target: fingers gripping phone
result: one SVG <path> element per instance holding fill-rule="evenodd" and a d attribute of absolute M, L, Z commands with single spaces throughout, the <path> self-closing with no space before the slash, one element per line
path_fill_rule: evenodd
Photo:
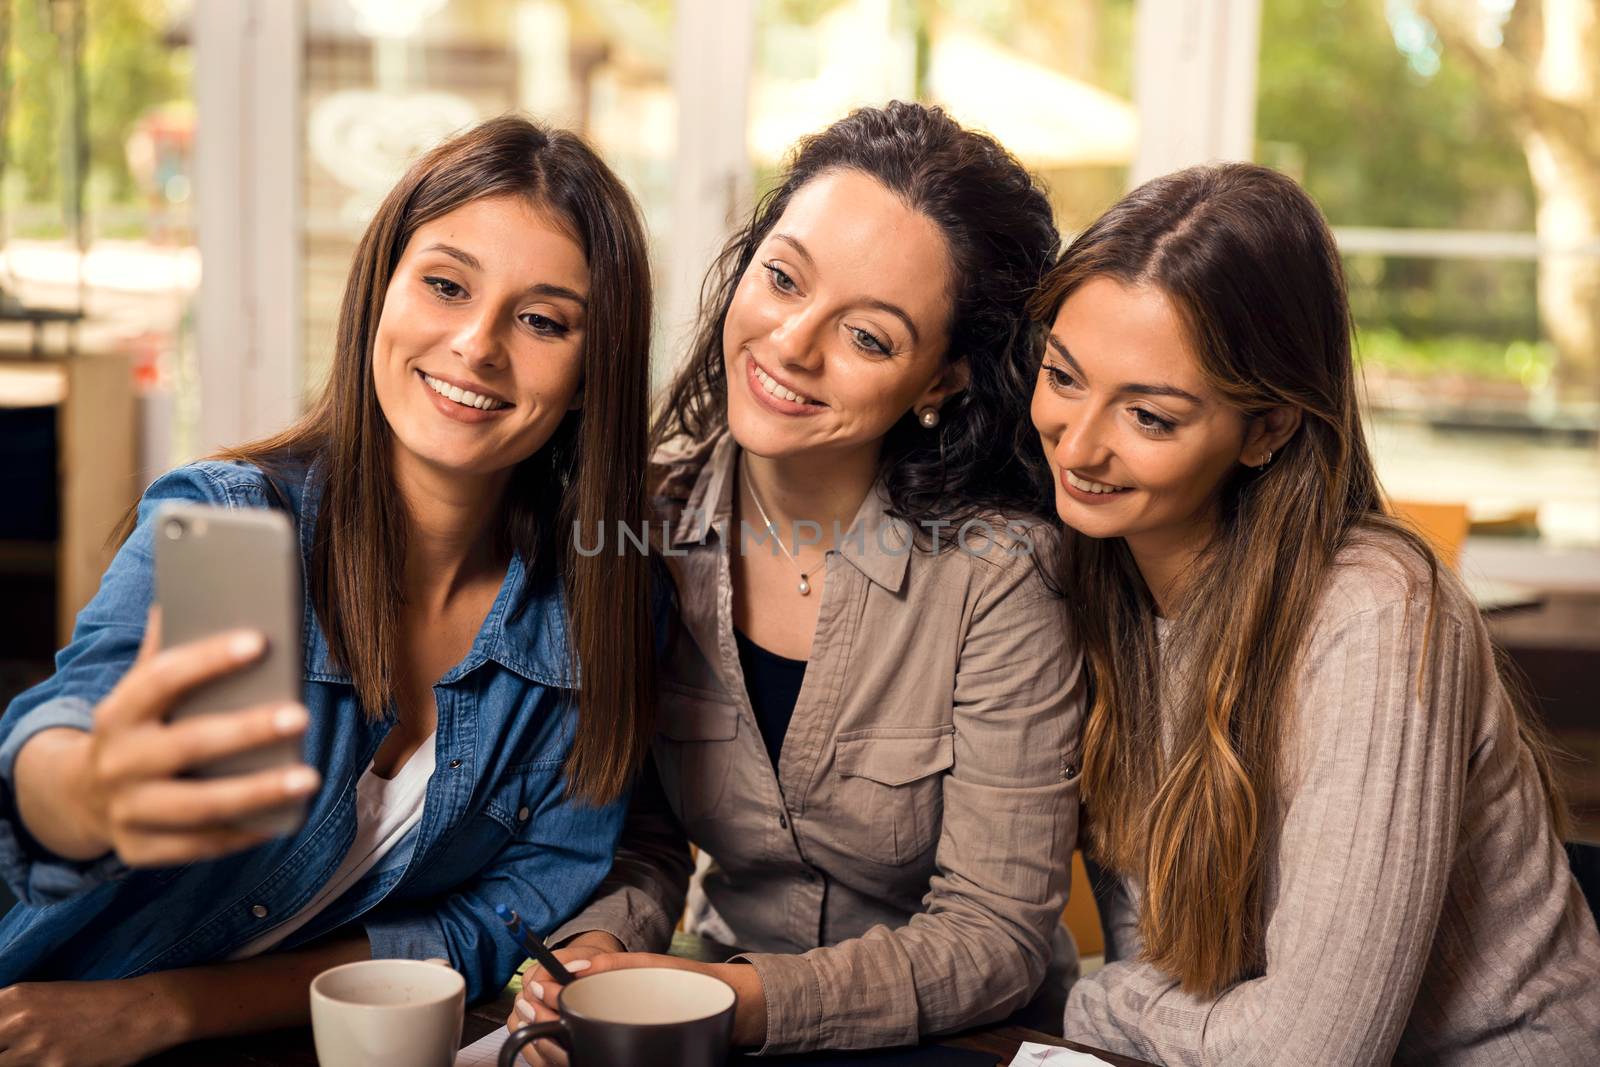
<path fill-rule="evenodd" d="M 301 631 L 301 573 L 294 526 L 282 512 L 264 509 L 233 509 L 208 505 L 167 503 L 158 511 L 155 526 L 156 598 L 161 610 L 162 647 L 172 647 L 232 629 L 253 629 L 266 635 L 265 653 L 250 665 L 191 690 L 169 713 L 170 720 L 302 700 Z M 192 773 L 203 778 L 239 775 L 301 762 L 299 739 L 287 739 L 204 764 Z M 244 821 L 245 829 L 281 834 L 294 831 L 304 820 L 303 800 Z"/>

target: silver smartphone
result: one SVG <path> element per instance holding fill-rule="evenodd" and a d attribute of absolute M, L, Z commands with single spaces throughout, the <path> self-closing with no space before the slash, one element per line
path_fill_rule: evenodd
<path fill-rule="evenodd" d="M 266 652 L 254 663 L 193 690 L 170 711 L 170 719 L 302 700 L 301 625 L 301 571 L 294 527 L 282 512 L 264 509 L 236 509 L 196 504 L 169 503 L 158 509 L 154 530 L 157 602 L 161 610 L 161 645 L 170 648 L 228 630 L 248 628 L 265 634 Z M 211 762 L 192 770 L 197 777 L 218 777 L 243 774 L 301 762 L 300 740 L 290 739 Z M 304 818 L 304 801 L 298 801 L 242 823 L 251 830 L 281 834 L 296 830 Z"/>

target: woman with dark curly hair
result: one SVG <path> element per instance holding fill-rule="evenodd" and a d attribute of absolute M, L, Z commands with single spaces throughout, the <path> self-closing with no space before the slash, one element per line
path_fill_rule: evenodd
<path fill-rule="evenodd" d="M 654 758 L 609 878 L 586 909 L 552 936 L 561 957 L 594 971 L 644 964 L 709 970 L 738 991 L 735 1042 L 770 1052 L 895 1045 L 1011 1015 L 1033 1002 L 1060 1004 L 1076 959 L 1060 921 L 1077 821 L 1078 657 L 1036 557 L 1052 544 L 1025 527 L 1050 506 L 1027 464 L 1036 454 L 1019 436 L 1037 354 L 1025 304 L 1059 244 L 1048 201 L 1026 171 L 992 138 L 963 129 L 938 109 L 901 103 L 858 111 L 798 145 L 789 169 L 712 268 L 697 339 L 658 416 L 656 504 L 681 598 L 682 629 L 667 645 Z M 663 957 L 688 893 L 690 930 L 748 951 L 731 963 L 708 965 Z M 553 1017 L 558 986 L 534 971 L 510 1025 Z M 561 1051 L 541 1041 L 532 1055 L 559 1062 Z M 691 879 L 691 841 L 703 851 Z"/>

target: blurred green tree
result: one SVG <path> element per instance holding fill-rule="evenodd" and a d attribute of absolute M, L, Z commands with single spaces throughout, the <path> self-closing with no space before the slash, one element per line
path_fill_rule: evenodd
<path fill-rule="evenodd" d="M 103 176 L 112 199 L 126 200 L 136 192 L 126 157 L 126 142 L 138 119 L 151 109 L 181 96 L 186 82 L 185 60 L 166 40 L 168 15 L 165 0 L 75 0 L 87 4 L 83 64 L 89 169 Z M 4 133 L 7 140 L 7 163 L 22 175 L 25 199 L 35 202 L 57 200 L 60 194 L 62 117 L 62 51 L 51 21 L 51 0 L 1 0 L 11 19 L 6 65 L 10 90 Z"/>
<path fill-rule="evenodd" d="M 1300 179 L 1337 226 L 1529 231 L 1555 243 L 1600 239 L 1600 141 L 1582 115 L 1600 108 L 1600 27 L 1591 2 L 1548 0 L 1264 0 L 1259 73 L 1258 158 Z M 1508 363 L 1543 331 L 1558 349 L 1557 374 L 1568 396 L 1593 399 L 1600 388 L 1600 263 L 1573 257 L 1542 262 L 1363 257 L 1351 261 L 1352 304 L 1363 327 L 1413 339 L 1436 359 L 1450 360 L 1450 337 L 1502 344 Z M 1563 42 L 1561 59 L 1583 74 L 1564 102 L 1548 98 L 1549 42 Z M 1483 361 L 1462 342 L 1462 370 L 1479 373 Z"/>
<path fill-rule="evenodd" d="M 1538 196 L 1537 231 L 1541 240 L 1554 246 L 1600 242 L 1600 44 L 1600 12 L 1592 0 L 1417 0 L 1419 9 L 1435 29 L 1448 54 L 1459 56 L 1481 86 L 1481 91 L 1508 115 L 1525 155 Z M 1600 402 L 1600 261 L 1593 256 L 1556 255 L 1540 260 L 1538 305 L 1545 327 L 1560 353 L 1556 378 L 1570 395 Z"/>
<path fill-rule="evenodd" d="M 1529 229 L 1535 195 L 1511 117 L 1484 93 L 1472 68 L 1454 53 L 1407 55 L 1396 41 L 1384 0 L 1265 0 L 1262 15 L 1257 127 L 1262 159 L 1303 181 L 1334 225 L 1392 227 Z"/>

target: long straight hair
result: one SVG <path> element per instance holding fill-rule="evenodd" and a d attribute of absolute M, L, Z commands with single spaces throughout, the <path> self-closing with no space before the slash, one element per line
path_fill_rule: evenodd
<path fill-rule="evenodd" d="M 887 432 L 880 464 L 892 514 L 916 525 L 925 519 L 965 519 L 982 512 L 1022 516 L 1049 515 L 1053 497 L 1041 485 L 1040 465 L 1031 429 L 1014 417 L 1026 409 L 1036 365 L 1035 336 L 1028 315 L 1028 298 L 1059 249 L 1059 237 L 1044 190 L 1015 157 L 991 137 L 962 127 L 939 108 L 895 100 L 882 108 L 861 108 L 796 144 L 779 184 L 759 201 L 749 222 L 730 238 L 704 278 L 697 329 L 686 360 L 667 388 L 653 427 L 653 443 L 707 440 L 727 424 L 727 387 L 722 331 L 740 280 L 796 193 L 815 178 L 836 171 L 854 171 L 871 177 L 937 225 L 950 251 L 953 271 L 947 360 L 966 359 L 970 382 L 942 411 L 938 430 L 923 429 L 909 411 Z"/>
<path fill-rule="evenodd" d="M 1154 601 L 1123 538 L 1094 539 L 1066 529 L 1060 580 L 1091 671 L 1092 695 L 1084 733 L 1084 786 L 1091 848 L 1105 864 L 1144 883 L 1138 923 L 1146 958 L 1195 994 L 1213 995 L 1264 966 L 1264 877 L 1281 813 L 1283 719 L 1307 628 L 1335 555 L 1360 532 L 1378 532 L 1425 563 L 1436 599 L 1440 562 L 1424 538 L 1389 514 L 1361 426 L 1345 282 L 1334 240 L 1315 204 L 1293 181 L 1258 165 L 1228 164 L 1192 168 L 1147 183 L 1126 196 L 1072 243 L 1035 296 L 1034 315 L 1048 324 L 1071 294 L 1093 277 L 1157 288 L 1179 309 L 1208 384 L 1249 417 L 1283 405 L 1301 410 L 1301 426 L 1264 469 L 1238 468 L 1221 488 L 1220 519 L 1213 539 L 1191 571 L 1171 640 L 1158 649 Z M 1527 714 L 1517 716 L 1559 829 L 1564 820 L 1542 734 Z M 1162 684 L 1163 659 L 1183 676 L 1177 684 Z M 1432 598 L 1426 623 L 1430 642 L 1438 623 Z M 1163 756 L 1163 718 L 1172 730 L 1170 752 Z"/>
<path fill-rule="evenodd" d="M 651 291 L 646 242 L 637 206 L 621 182 L 578 135 L 504 115 L 440 144 L 416 162 L 383 201 L 358 245 L 343 298 L 330 377 L 319 398 L 302 418 L 280 434 L 222 452 L 223 457 L 255 463 L 269 473 L 314 460 L 323 482 L 309 569 L 312 602 L 336 661 L 349 672 L 366 715 L 374 720 L 391 713 L 398 677 L 408 524 L 390 469 L 392 435 L 373 388 L 373 343 L 393 271 L 417 228 L 472 201 L 491 196 L 518 196 L 564 219 L 580 242 L 588 263 L 589 293 L 582 358 L 583 408 L 567 416 L 547 443 L 513 471 L 495 531 L 501 550 L 520 554 L 529 573 L 529 589 L 558 575 L 564 583 L 569 644 L 580 675 L 579 721 L 566 768 L 569 789 L 578 797 L 601 803 L 620 796 L 643 757 L 653 730 L 654 667 L 648 560 L 643 554 L 586 557 L 574 551 L 573 530 L 644 523 Z"/>

